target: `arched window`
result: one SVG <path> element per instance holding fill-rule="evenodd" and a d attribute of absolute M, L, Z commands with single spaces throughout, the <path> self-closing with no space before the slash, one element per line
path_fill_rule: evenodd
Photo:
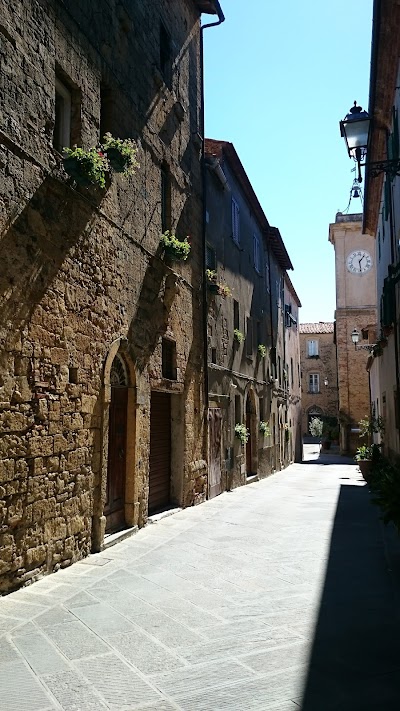
<path fill-rule="evenodd" d="M 120 355 L 116 354 L 111 367 L 110 374 L 110 382 L 111 386 L 118 387 L 128 387 L 128 375 L 125 363 Z"/>

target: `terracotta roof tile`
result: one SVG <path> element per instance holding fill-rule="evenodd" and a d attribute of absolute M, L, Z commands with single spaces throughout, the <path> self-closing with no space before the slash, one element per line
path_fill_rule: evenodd
<path fill-rule="evenodd" d="M 329 333 L 334 333 L 334 322 L 323 322 L 321 321 L 316 323 L 306 323 L 300 324 L 299 329 L 300 333 L 316 334 Z"/>

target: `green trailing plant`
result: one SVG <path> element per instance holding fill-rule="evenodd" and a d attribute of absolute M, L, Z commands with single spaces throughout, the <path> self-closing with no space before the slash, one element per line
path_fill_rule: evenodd
<path fill-rule="evenodd" d="M 105 188 L 105 181 L 108 164 L 106 158 L 102 152 L 94 148 L 87 151 L 81 148 L 75 146 L 72 148 L 63 148 L 63 163 L 65 171 L 73 178 L 76 183 L 83 186 L 96 185 L 101 188 Z"/>
<path fill-rule="evenodd" d="M 259 425 L 259 429 L 263 436 L 270 436 L 271 432 L 270 431 L 269 422 L 267 421 L 260 421 Z"/>
<path fill-rule="evenodd" d="M 245 445 L 249 439 L 250 435 L 249 431 L 244 424 L 237 423 L 236 425 L 235 423 L 235 438 L 236 436 L 240 440 L 242 445 Z"/>
<path fill-rule="evenodd" d="M 314 437 L 322 437 L 322 436 L 324 425 L 323 421 L 319 418 L 315 417 L 311 420 L 309 427 L 310 434 Z"/>
<path fill-rule="evenodd" d="M 207 269 L 206 270 L 206 274 L 207 282 L 210 284 L 217 284 L 217 273 L 215 270 Z"/>
<path fill-rule="evenodd" d="M 267 349 L 265 345 L 263 344 L 258 344 L 257 351 L 260 357 L 263 358 L 265 357 L 267 353 Z"/>
<path fill-rule="evenodd" d="M 290 430 L 288 424 L 285 424 L 284 427 L 284 432 L 285 442 L 289 442 L 290 438 Z"/>
<path fill-rule="evenodd" d="M 179 240 L 174 234 L 167 230 L 161 236 L 160 242 L 164 250 L 164 253 L 173 259 L 179 261 L 186 261 L 191 251 L 191 247 L 188 237 L 183 240 Z"/>
<path fill-rule="evenodd" d="M 107 158 L 110 168 L 115 172 L 121 173 L 125 176 L 133 175 L 140 166 L 137 160 L 137 155 L 138 149 L 136 143 L 131 139 L 123 139 L 115 138 L 109 133 L 105 133 L 101 147 Z"/>
<path fill-rule="evenodd" d="M 244 341 L 245 338 L 243 333 L 238 329 L 234 329 L 234 333 L 233 333 L 235 341 L 240 344 Z"/>

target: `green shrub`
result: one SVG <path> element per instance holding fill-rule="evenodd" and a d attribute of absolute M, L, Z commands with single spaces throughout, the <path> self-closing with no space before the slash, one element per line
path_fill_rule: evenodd
<path fill-rule="evenodd" d="M 259 429 L 263 436 L 270 436 L 271 432 L 270 431 L 269 422 L 264 421 L 260 421 L 259 425 Z"/>
<path fill-rule="evenodd" d="M 103 153 L 105 153 L 111 169 L 126 176 L 134 174 L 136 169 L 140 167 L 136 157 L 138 149 L 136 143 L 130 139 L 124 139 L 114 138 L 110 133 L 106 133 L 103 139 L 102 146 Z"/>
<path fill-rule="evenodd" d="M 245 337 L 244 338 L 244 334 L 238 329 L 234 329 L 234 340 L 239 344 L 243 342 Z"/>
<path fill-rule="evenodd" d="M 266 356 L 267 352 L 266 346 L 262 344 L 259 344 L 257 348 L 258 354 L 263 358 Z"/>
<path fill-rule="evenodd" d="M 174 234 L 167 230 L 167 231 L 162 234 L 160 242 L 163 248 L 166 255 L 168 255 L 173 259 L 179 261 L 185 261 L 188 257 L 191 250 L 191 246 L 189 242 L 187 237 L 182 241 L 177 238 Z"/>

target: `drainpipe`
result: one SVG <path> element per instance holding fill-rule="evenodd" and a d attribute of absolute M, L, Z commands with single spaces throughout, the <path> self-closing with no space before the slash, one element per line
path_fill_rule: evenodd
<path fill-rule="evenodd" d="M 209 398 L 208 358 L 207 345 L 208 334 L 207 325 L 207 293 L 206 270 L 205 258 L 206 250 L 206 175 L 205 152 L 205 122 L 204 99 L 204 38 L 203 34 L 205 29 L 217 26 L 223 23 L 225 18 L 220 5 L 219 0 L 214 0 L 214 4 L 218 15 L 218 21 L 206 24 L 201 27 L 200 40 L 200 70 L 201 92 L 201 100 L 200 113 L 202 146 L 201 151 L 202 192 L 203 196 L 202 235 L 203 263 L 203 313 L 204 371 L 205 403 L 206 410 L 208 410 Z"/>

